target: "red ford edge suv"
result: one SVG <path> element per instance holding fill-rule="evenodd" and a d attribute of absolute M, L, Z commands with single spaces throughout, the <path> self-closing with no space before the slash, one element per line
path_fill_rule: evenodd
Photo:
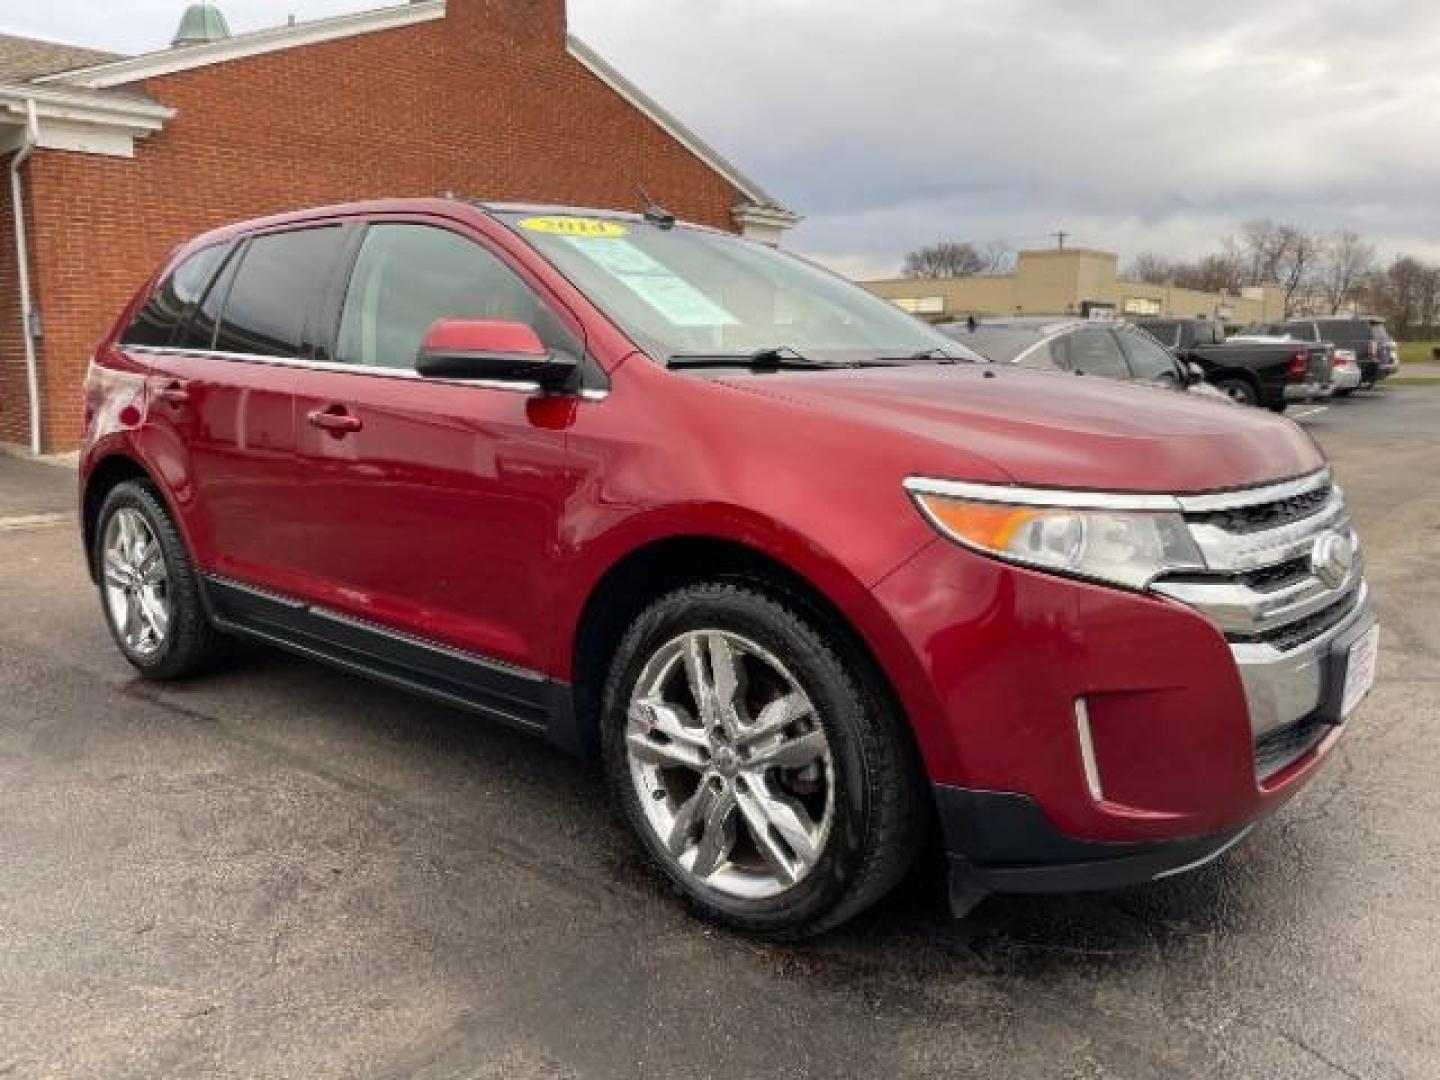
<path fill-rule="evenodd" d="M 1215 858 L 1315 774 L 1374 678 L 1378 634 L 1346 503 L 1314 441 L 1288 421 L 1146 388 L 991 365 L 886 303 L 792 256 L 666 216 L 409 199 L 317 210 L 223 228 L 181 246 L 131 304 L 95 356 L 87 380 L 82 490 L 84 540 L 111 632 L 128 661 L 149 679 L 193 675 L 239 633 L 501 720 L 602 759 L 620 812 L 657 868 L 700 914 L 754 934 L 797 937 L 833 926 L 881 897 L 905 872 L 929 823 L 939 822 L 958 912 L 988 894 L 1100 888 L 1165 877 Z"/>

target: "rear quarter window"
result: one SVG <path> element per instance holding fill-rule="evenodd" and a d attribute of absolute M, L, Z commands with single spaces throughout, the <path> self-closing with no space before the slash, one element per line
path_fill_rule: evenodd
<path fill-rule="evenodd" d="M 165 347 L 171 345 L 178 329 L 205 291 L 229 248 L 227 244 L 219 244 L 194 253 L 186 258 L 157 286 L 121 338 L 121 345 L 136 347 Z"/>

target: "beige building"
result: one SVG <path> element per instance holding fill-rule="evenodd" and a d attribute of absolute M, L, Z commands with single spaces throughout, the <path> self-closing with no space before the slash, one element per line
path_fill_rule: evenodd
<path fill-rule="evenodd" d="M 1020 252 L 1014 273 L 939 279 L 908 278 L 863 282 L 864 287 L 927 320 L 940 321 L 975 315 L 1080 315 L 1097 309 L 1124 318 L 1155 316 L 1184 317 L 1208 316 L 1239 324 L 1283 320 L 1283 293 L 1274 286 L 1247 288 L 1239 294 L 1213 293 L 1127 281 L 1120 277 L 1115 253 L 1078 249 Z"/>

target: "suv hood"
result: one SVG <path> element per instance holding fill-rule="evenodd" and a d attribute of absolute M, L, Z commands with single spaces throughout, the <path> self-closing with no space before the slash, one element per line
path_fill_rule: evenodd
<path fill-rule="evenodd" d="M 727 386 L 842 417 L 886 435 L 916 440 L 914 472 L 961 480 L 975 477 L 945 475 L 944 463 L 956 460 L 955 450 L 984 459 L 1016 483 L 1031 486 L 1182 494 L 1259 485 L 1311 472 L 1325 463 L 1313 439 L 1297 425 L 1265 412 L 1166 389 L 1097 378 L 978 364 L 724 376 L 718 380 Z"/>

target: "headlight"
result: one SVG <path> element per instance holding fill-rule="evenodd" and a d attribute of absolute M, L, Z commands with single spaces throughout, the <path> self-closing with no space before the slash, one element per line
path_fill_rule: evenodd
<path fill-rule="evenodd" d="M 911 478 L 905 485 L 922 512 L 941 533 L 966 547 L 1014 563 L 1141 590 L 1158 575 L 1169 572 L 1205 569 L 1205 563 L 1180 513 L 1176 499 L 1166 496 L 1040 490 Z"/>

